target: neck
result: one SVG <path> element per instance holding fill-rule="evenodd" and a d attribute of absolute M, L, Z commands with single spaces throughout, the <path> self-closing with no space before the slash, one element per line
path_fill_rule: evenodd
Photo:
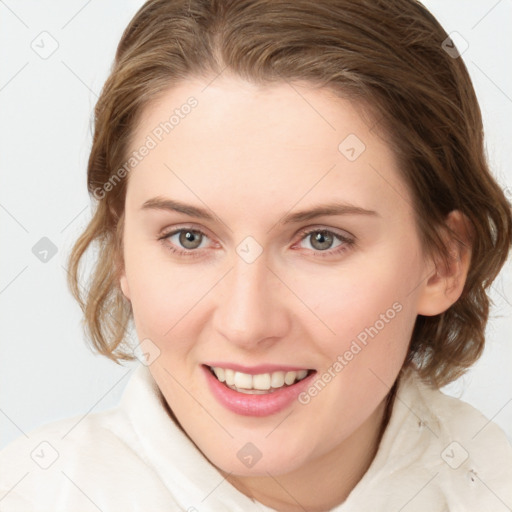
<path fill-rule="evenodd" d="M 302 512 L 306 510 L 312 512 L 328 510 L 344 502 L 352 490 L 367 471 L 377 452 L 381 438 L 388 423 L 396 389 L 396 383 L 388 396 L 383 400 L 368 419 L 352 434 L 330 452 L 311 461 L 307 465 L 287 474 L 276 476 L 243 477 L 230 475 L 220 470 L 227 480 L 241 492 L 267 506 L 283 512 Z"/>

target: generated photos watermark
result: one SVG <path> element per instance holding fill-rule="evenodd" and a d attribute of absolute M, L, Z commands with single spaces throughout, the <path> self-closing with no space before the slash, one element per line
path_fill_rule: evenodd
<path fill-rule="evenodd" d="M 308 389 L 299 394 L 298 400 L 301 404 L 306 405 L 315 397 L 367 346 L 370 341 L 374 338 L 402 311 L 403 307 L 401 303 L 396 302 L 383 313 L 379 317 L 371 326 L 365 328 L 352 340 L 349 348 L 342 354 L 338 355 L 335 361 L 322 374 L 318 375 L 314 382 L 310 385 Z"/>
<path fill-rule="evenodd" d="M 198 100 L 192 96 L 178 108 L 175 108 L 172 115 L 166 120 L 158 124 L 147 136 L 144 142 L 138 149 L 133 151 L 122 166 L 100 187 L 97 187 L 93 192 L 94 197 L 98 200 L 103 199 L 107 193 L 114 189 L 145 157 L 149 155 L 152 150 L 157 147 L 158 143 L 186 118 L 198 104 Z"/>

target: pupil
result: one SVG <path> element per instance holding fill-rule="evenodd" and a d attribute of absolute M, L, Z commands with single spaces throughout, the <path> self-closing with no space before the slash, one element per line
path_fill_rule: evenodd
<path fill-rule="evenodd" d="M 182 231 L 180 235 L 180 242 L 182 246 L 188 249 L 193 249 L 199 246 L 201 241 L 199 233 L 192 231 Z"/>
<path fill-rule="evenodd" d="M 328 232 L 322 231 L 323 232 L 318 232 L 314 235 L 312 241 L 312 246 L 320 250 L 324 250 L 329 248 L 332 244 L 333 238 Z"/>

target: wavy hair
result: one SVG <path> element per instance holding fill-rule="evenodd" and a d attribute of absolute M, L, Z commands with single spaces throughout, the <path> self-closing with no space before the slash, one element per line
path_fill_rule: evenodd
<path fill-rule="evenodd" d="M 482 354 L 490 302 L 487 291 L 506 260 L 512 237 L 511 207 L 489 170 L 485 155 L 481 113 L 467 69 L 439 23 L 420 2 L 407 0 L 149 0 L 135 15 L 120 40 L 112 69 L 96 105 L 93 142 L 88 163 L 87 180 L 89 192 L 96 204 L 93 218 L 72 249 L 69 261 L 69 286 L 84 312 L 84 325 L 95 350 L 117 362 L 134 358 L 124 334 L 132 316 L 131 306 L 119 290 L 119 273 L 122 266 L 122 226 L 127 177 L 108 187 L 127 159 L 131 137 L 144 108 L 174 85 L 193 77 L 212 77 L 226 70 L 254 83 L 298 81 L 325 88 L 369 108 L 375 121 L 397 156 L 402 176 L 413 197 L 417 224 L 424 249 L 446 261 L 445 219 L 450 211 L 458 209 L 468 218 L 473 233 L 470 269 L 461 297 L 447 310 L 438 316 L 417 316 L 406 363 L 416 366 L 422 377 L 439 387 L 459 377 Z M 79 266 L 87 249 L 96 244 L 97 255 L 87 288 L 81 289 Z"/>

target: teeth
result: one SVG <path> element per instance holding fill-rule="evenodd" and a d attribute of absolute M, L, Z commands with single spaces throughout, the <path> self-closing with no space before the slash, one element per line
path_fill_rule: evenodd
<path fill-rule="evenodd" d="M 290 372 L 286 372 L 284 379 L 285 380 L 285 384 L 290 385 L 294 383 L 297 375 L 298 374 L 294 371 L 288 371 Z"/>
<path fill-rule="evenodd" d="M 279 372 L 273 372 L 271 375 L 271 387 L 276 388 L 282 387 L 284 385 L 285 381 L 285 372 L 281 371 L 277 371 Z"/>
<path fill-rule="evenodd" d="M 252 384 L 252 380 L 253 380 L 251 375 L 239 372 L 235 372 L 234 379 L 234 384 L 236 388 L 250 389 L 253 387 Z"/>
<path fill-rule="evenodd" d="M 304 379 L 307 376 L 308 372 L 307 370 L 300 370 L 297 374 L 297 379 L 300 380 Z"/>
<path fill-rule="evenodd" d="M 285 372 L 280 371 L 269 373 L 253 375 L 235 371 L 231 369 L 218 367 L 211 368 L 219 381 L 224 382 L 230 387 L 242 392 L 247 391 L 271 391 L 283 387 L 285 384 L 289 386 L 305 378 L 308 374 L 308 370 L 292 371 Z"/>
<path fill-rule="evenodd" d="M 216 369 L 215 373 L 217 377 L 220 382 L 225 382 L 226 380 L 225 370 L 224 369 L 219 367 L 219 368 Z"/>
<path fill-rule="evenodd" d="M 225 373 L 225 381 L 227 385 L 233 386 L 235 381 L 234 380 L 234 376 L 235 372 L 233 370 L 229 369 L 225 369 L 224 371 Z M 214 368 L 214 372 L 216 373 L 216 370 L 219 368 Z"/>
<path fill-rule="evenodd" d="M 269 374 L 259 374 L 257 375 L 253 375 L 252 380 L 252 388 L 258 390 L 269 390 L 271 387 L 271 375 Z"/>

